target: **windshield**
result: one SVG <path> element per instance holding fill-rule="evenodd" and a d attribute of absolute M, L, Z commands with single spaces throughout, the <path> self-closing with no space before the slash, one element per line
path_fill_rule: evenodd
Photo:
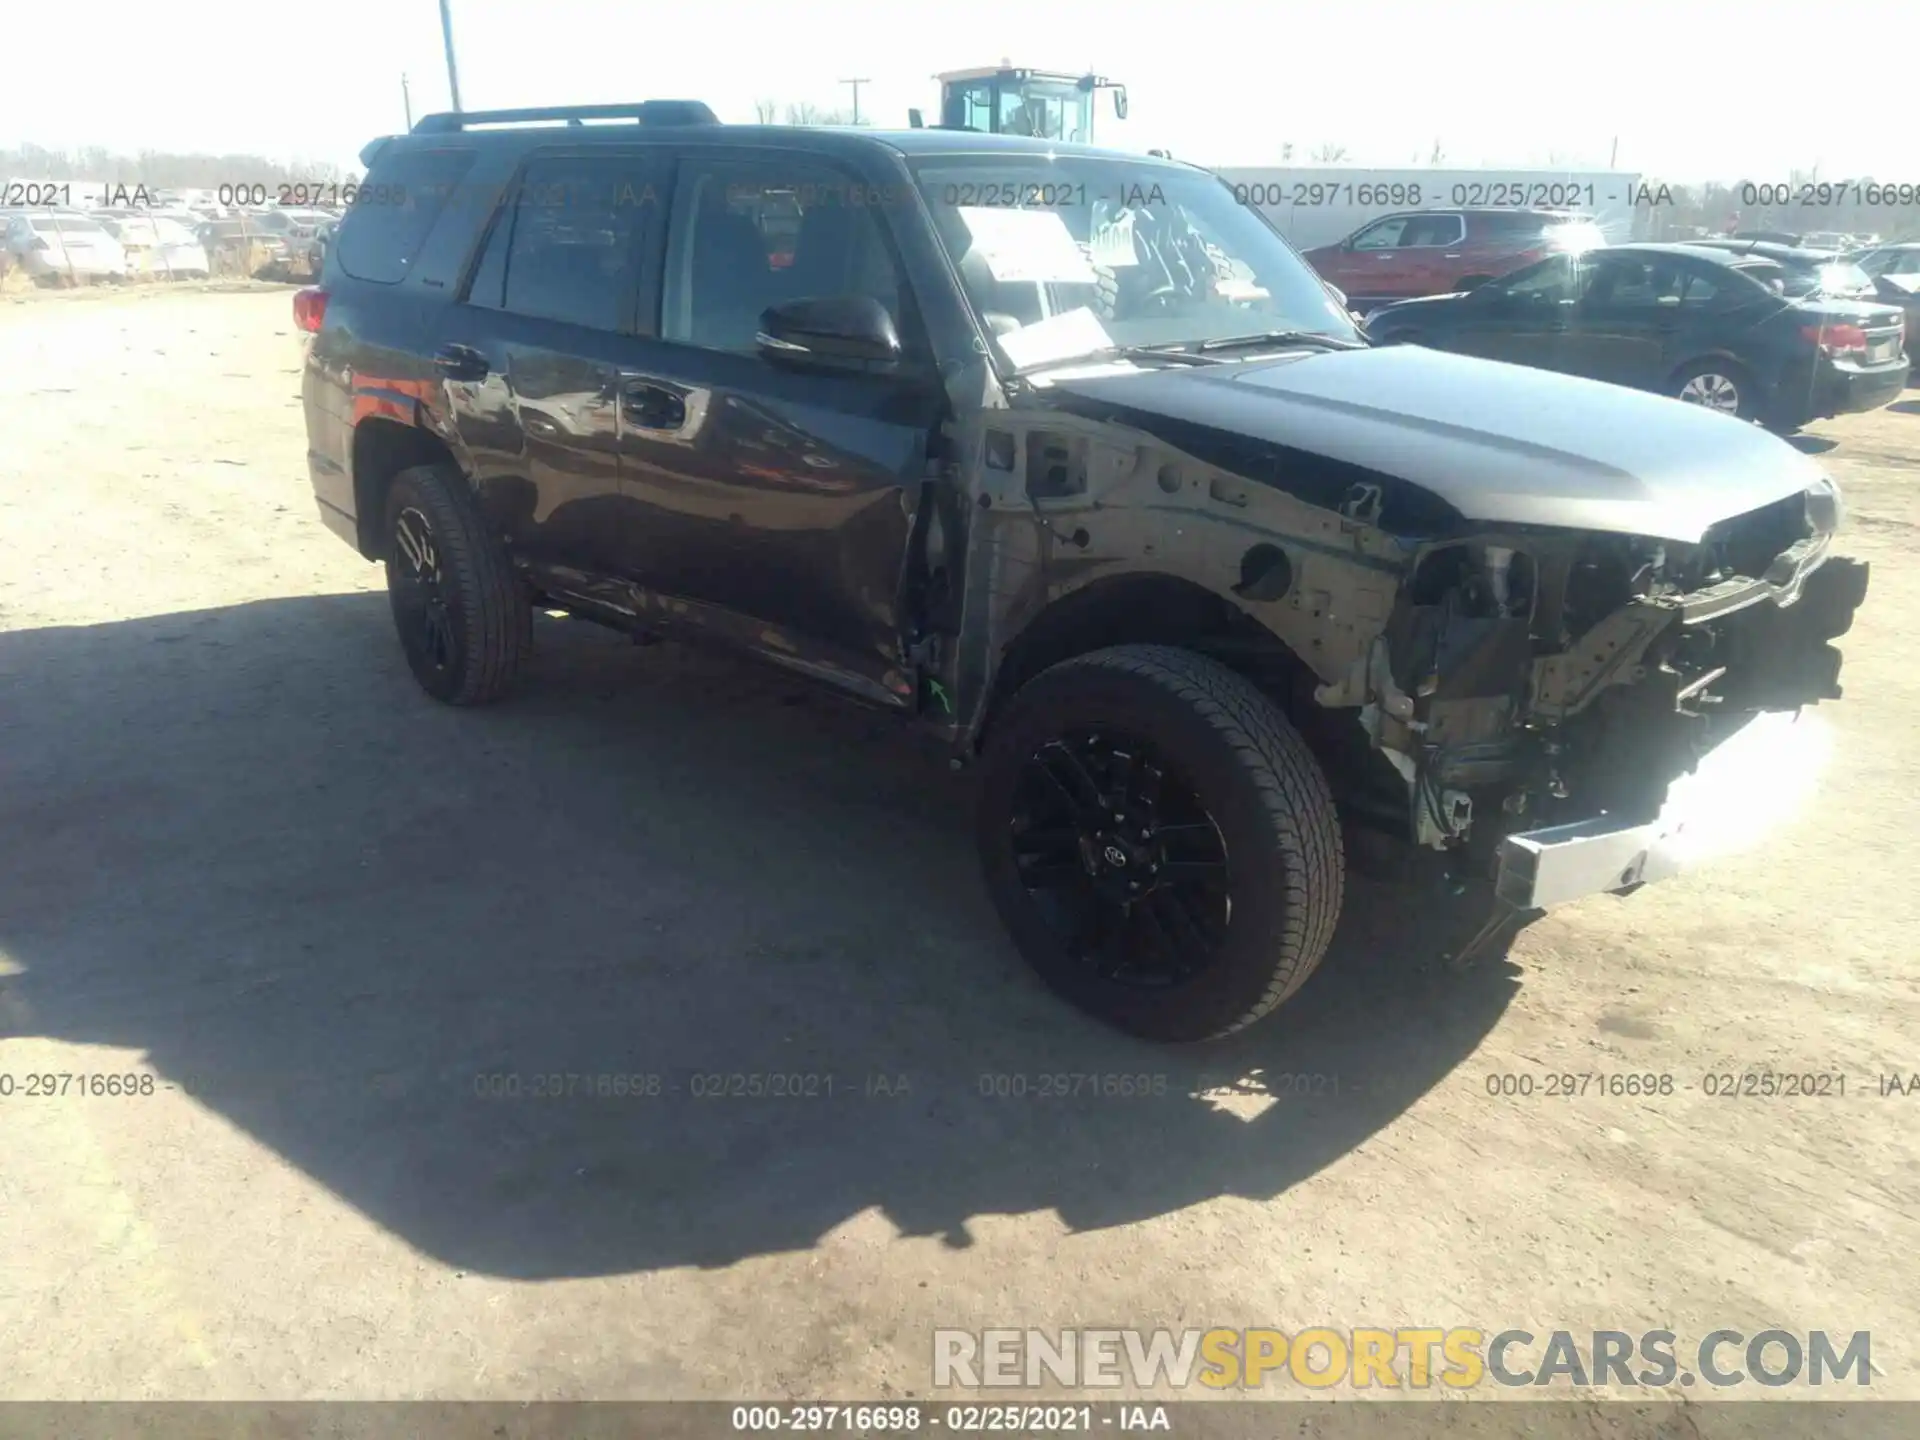
<path fill-rule="evenodd" d="M 1278 331 L 1304 331 L 1352 344 L 1364 343 L 1343 305 L 1254 209 L 1239 204 L 1226 184 L 1207 172 L 1101 157 L 994 154 L 921 160 L 914 167 L 916 180 L 973 308 L 1007 366 L 1017 370 L 1121 347 L 1186 345 Z"/>

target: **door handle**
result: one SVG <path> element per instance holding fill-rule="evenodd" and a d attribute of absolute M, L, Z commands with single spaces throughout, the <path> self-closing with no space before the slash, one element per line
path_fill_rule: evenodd
<path fill-rule="evenodd" d="M 467 345 L 450 344 L 438 350 L 434 358 L 435 367 L 448 379 L 468 383 L 484 380 L 490 372 L 490 363 L 483 353 Z"/>
<path fill-rule="evenodd" d="M 646 377 L 629 377 L 624 379 L 621 391 L 621 412 L 629 427 L 635 430 L 664 436 L 676 434 L 687 422 L 685 394 L 678 387 Z"/>
<path fill-rule="evenodd" d="M 1446 252 L 1442 257 L 1448 259 L 1457 259 L 1462 258 L 1461 252 Z"/>

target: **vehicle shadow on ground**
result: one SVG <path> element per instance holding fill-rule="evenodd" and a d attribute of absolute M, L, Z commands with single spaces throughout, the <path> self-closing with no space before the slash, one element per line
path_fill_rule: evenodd
<path fill-rule="evenodd" d="M 1905 414 L 1920 414 L 1920 399 L 1908 400 L 1903 399 L 1892 403 L 1885 407 L 1887 410 Z"/>
<path fill-rule="evenodd" d="M 1828 437 L 1798 433 L 1785 437 L 1794 448 L 1805 454 L 1813 455 L 1824 454 L 1836 448 L 1839 442 Z"/>
<path fill-rule="evenodd" d="M 1483 917 L 1469 899 L 1352 882 L 1345 924 L 1323 969 L 1275 1019 L 1207 1051 L 1161 1049 L 1108 1032 L 1042 990 L 1005 940 L 975 871 L 965 777 L 895 724 L 753 665 L 543 619 L 537 664 L 517 699 L 482 711 L 451 711 L 424 698 L 403 669 L 379 593 L 287 599 L 107 624 L 0 634 L 0 689 L 13 711 L 0 813 L 0 945 L 21 969 L 0 983 L 0 1032 L 142 1050 L 153 1068 L 418 1249 L 461 1269 L 528 1279 L 713 1264 L 810 1245 L 875 1205 L 904 1231 L 967 1246 L 973 1216 L 1051 1209 L 1076 1230 L 1124 1224 L 1225 1195 L 1270 1199 L 1352 1150 L 1450 1074 L 1497 1022 L 1517 985 L 1501 944 L 1463 971 L 1430 962 Z M 787 1098 L 732 1096 L 727 1076 L 794 1076 Z"/>

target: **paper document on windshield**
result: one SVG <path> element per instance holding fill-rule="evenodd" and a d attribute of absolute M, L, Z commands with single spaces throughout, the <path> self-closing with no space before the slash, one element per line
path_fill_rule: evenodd
<path fill-rule="evenodd" d="M 1002 351 L 1017 368 L 1090 354 L 1112 345 L 1111 337 L 1090 308 L 1082 307 L 997 336 Z"/>
<path fill-rule="evenodd" d="M 958 212 L 969 231 L 975 251 L 980 254 L 994 280 L 1006 282 L 1095 284 L 1096 278 L 1092 266 L 1072 238 L 1062 217 L 1052 210 L 974 207 L 958 207 Z"/>

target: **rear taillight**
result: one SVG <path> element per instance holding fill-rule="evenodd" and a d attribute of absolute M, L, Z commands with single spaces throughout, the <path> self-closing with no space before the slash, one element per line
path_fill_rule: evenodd
<path fill-rule="evenodd" d="M 1847 323 L 1832 324 L 1801 327 L 1800 334 L 1830 356 L 1865 355 L 1868 349 L 1867 335 L 1861 327 Z"/>
<path fill-rule="evenodd" d="M 307 333 L 318 333 L 323 325 L 328 297 L 326 290 L 315 287 L 307 287 L 296 292 L 293 298 L 294 319 L 298 328 Z"/>

